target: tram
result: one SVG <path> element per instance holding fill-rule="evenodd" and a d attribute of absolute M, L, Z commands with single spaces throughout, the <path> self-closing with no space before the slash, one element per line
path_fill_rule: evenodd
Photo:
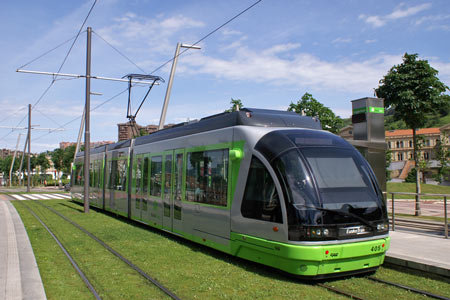
<path fill-rule="evenodd" d="M 382 264 L 390 242 L 387 210 L 383 196 L 371 167 L 358 151 L 342 138 L 323 130 L 318 120 L 291 112 L 259 109 L 243 109 L 239 111 L 224 113 L 182 124 L 134 139 L 90 149 L 90 205 L 132 219 L 241 258 L 260 263 L 300 277 L 316 279 L 373 271 Z M 76 155 L 73 171 L 71 192 L 73 201 L 83 202 L 83 174 L 84 151 Z"/>

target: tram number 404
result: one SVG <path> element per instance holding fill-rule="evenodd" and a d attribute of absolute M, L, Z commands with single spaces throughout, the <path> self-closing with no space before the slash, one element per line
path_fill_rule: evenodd
<path fill-rule="evenodd" d="M 372 252 L 377 252 L 382 250 L 382 246 L 380 245 L 375 245 L 377 246 L 372 246 L 371 249 Z"/>

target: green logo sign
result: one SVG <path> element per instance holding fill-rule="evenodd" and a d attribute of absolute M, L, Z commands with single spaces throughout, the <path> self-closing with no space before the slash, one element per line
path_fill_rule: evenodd
<path fill-rule="evenodd" d="M 359 108 L 353 109 L 353 113 L 354 115 L 364 113 L 377 113 L 384 114 L 384 108 L 382 107 L 363 107 Z"/>

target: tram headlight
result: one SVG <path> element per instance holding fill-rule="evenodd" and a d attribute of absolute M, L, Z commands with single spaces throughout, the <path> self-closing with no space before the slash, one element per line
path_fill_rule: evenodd
<path fill-rule="evenodd" d="M 389 227 L 388 223 L 383 223 L 385 222 L 377 224 L 377 231 L 380 232 L 388 231 Z"/>
<path fill-rule="evenodd" d="M 331 238 L 331 237 L 335 236 L 335 230 L 327 228 L 321 227 L 306 227 L 305 230 L 306 238 L 313 239 Z"/>

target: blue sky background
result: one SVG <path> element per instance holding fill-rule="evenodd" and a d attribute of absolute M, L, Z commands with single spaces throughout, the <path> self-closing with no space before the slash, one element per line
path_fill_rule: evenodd
<path fill-rule="evenodd" d="M 191 50 L 180 56 L 170 101 L 166 123 L 175 123 L 219 113 L 230 107 L 230 98 L 239 98 L 248 107 L 279 109 L 286 110 L 291 101 L 296 101 L 307 91 L 341 117 L 349 117 L 351 113 L 351 100 L 373 95 L 373 89 L 393 65 L 400 63 L 403 53 L 417 53 L 439 71 L 439 77 L 446 85 L 450 85 L 450 2 L 446 0 L 426 1 L 364 1 L 354 0 L 332 1 L 284 1 L 265 0 L 201 43 L 202 50 Z M 173 56 L 177 42 L 193 43 L 256 1 L 207 1 L 99 0 L 86 24 L 94 29 L 92 52 L 92 75 L 119 78 L 129 73 L 143 73 L 99 38 L 101 36 L 147 72 L 151 72 Z M 0 2 L 0 69 L 0 126 L 26 126 L 27 104 L 35 104 L 52 80 L 50 76 L 15 73 L 16 69 L 63 42 L 75 36 L 94 1 L 36 1 L 16 0 Z M 84 104 L 85 79 L 57 80 L 33 111 L 32 124 L 45 128 L 55 128 L 81 116 Z M 91 141 L 117 140 L 117 123 L 126 122 L 127 92 L 91 113 Z M 77 120 L 66 126 L 63 132 L 32 131 L 32 153 L 56 149 L 60 141 L 75 141 L 81 121 Z M 154 87 L 137 118 L 140 125 L 158 124 L 167 84 Z M 79 38 L 61 72 L 79 74 L 85 74 L 86 36 L 84 32 Z M 70 46 L 70 42 L 24 68 L 56 73 Z M 91 80 L 92 91 L 104 94 L 91 97 L 92 108 L 125 89 L 128 84 Z M 20 131 L 0 128 L 0 148 L 14 148 Z M 134 109 L 147 88 L 136 86 L 133 90 Z M 171 63 L 154 74 L 168 80 Z"/>

